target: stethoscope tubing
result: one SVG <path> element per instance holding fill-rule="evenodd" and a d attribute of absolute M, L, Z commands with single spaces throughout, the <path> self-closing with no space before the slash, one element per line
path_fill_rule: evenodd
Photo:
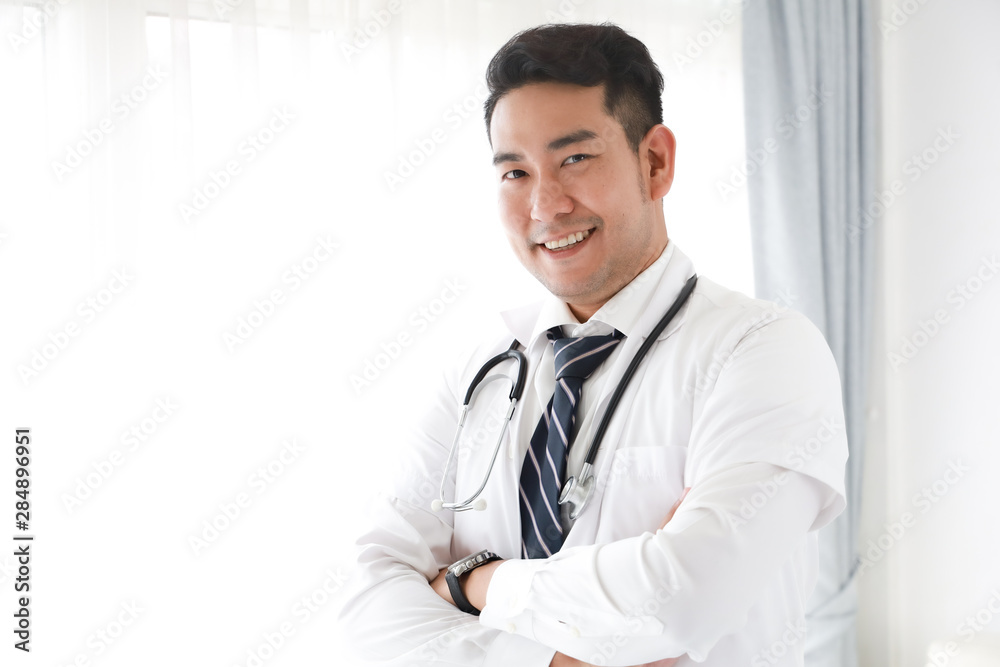
<path fill-rule="evenodd" d="M 523 353 L 516 349 L 517 343 L 516 339 L 508 349 L 494 356 L 483 365 L 471 382 L 463 402 L 463 407 L 467 407 L 478 385 L 492 368 L 506 359 L 514 359 L 517 363 L 517 377 L 513 385 L 509 396 L 512 401 L 519 401 L 523 393 L 526 377 L 527 363 Z"/>
<path fill-rule="evenodd" d="M 687 300 L 697 283 L 697 275 L 693 275 L 687 282 L 675 301 L 646 338 L 630 362 L 610 399 L 607 407 L 596 431 L 586 458 L 585 463 L 593 465 L 602 440 L 614 413 L 622 396 L 640 363 L 663 331 Z"/>
<path fill-rule="evenodd" d="M 485 500 L 477 500 L 490 478 L 499 450 L 516 406 L 523 394 L 527 371 L 527 361 L 523 353 L 516 349 L 519 342 L 515 339 L 508 349 L 494 356 L 483 365 L 471 382 L 464 398 L 456 431 L 446 464 L 440 487 L 439 499 L 433 501 L 431 506 L 433 510 L 447 509 L 458 512 L 473 509 L 486 509 Z M 515 360 L 517 367 L 517 374 L 509 394 L 510 402 L 485 475 L 477 491 L 464 501 L 447 503 L 443 500 L 446 481 L 457 451 L 466 416 L 473 396 L 488 372 L 507 359 Z M 697 282 L 697 276 L 692 274 L 671 306 L 650 332 L 631 360 L 611 397 L 592 440 L 581 473 L 586 479 L 578 486 L 574 476 L 567 480 L 564 492 L 570 491 L 575 487 L 586 489 L 585 496 L 571 502 L 571 515 L 574 519 L 583 511 L 593 492 L 593 474 L 591 470 L 607 428 L 622 396 L 639 365 L 662 332 L 687 301 Z"/>

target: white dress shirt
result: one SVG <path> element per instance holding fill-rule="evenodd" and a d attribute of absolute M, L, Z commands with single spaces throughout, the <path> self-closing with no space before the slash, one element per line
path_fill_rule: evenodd
<path fill-rule="evenodd" d="M 668 244 L 660 257 L 626 287 L 613 297 L 586 322 L 580 323 L 564 301 L 553 297 L 544 302 L 529 335 L 516 310 L 502 314 L 510 330 L 520 340 L 531 340 L 530 348 L 539 350 L 541 355 L 533 381 L 526 390 L 521 405 L 522 416 L 518 442 L 529 443 L 535 428 L 554 391 L 554 349 L 547 341 L 546 331 L 554 326 L 562 326 L 564 337 L 579 337 L 611 334 L 615 329 L 626 336 L 633 335 L 639 318 L 645 310 L 674 250 L 674 244 Z M 608 357 L 585 382 L 577 413 L 576 434 L 569 448 L 566 477 L 578 475 L 586 458 L 596 428 L 594 404 L 623 346 L 618 344 Z M 566 533 L 572 527 L 569 504 L 561 507 L 561 520 Z"/>
<path fill-rule="evenodd" d="M 816 580 L 816 531 L 844 508 L 843 478 L 847 452 L 839 379 L 832 355 L 817 329 L 799 313 L 733 292 L 702 277 L 687 304 L 659 337 L 624 393 L 594 465 L 598 487 L 590 504 L 569 531 L 562 550 L 548 559 L 521 560 L 518 479 L 531 434 L 553 390 L 552 350 L 543 332 L 558 323 L 571 336 L 607 333 L 614 327 L 627 336 L 584 385 L 578 432 L 569 454 L 568 475 L 579 472 L 594 427 L 630 358 L 694 271 L 691 261 L 671 242 L 659 259 L 582 325 L 557 298 L 504 314 L 508 330 L 466 355 L 446 377 L 391 486 L 372 510 L 372 529 L 358 540 L 358 566 L 339 618 L 361 656 L 372 664 L 547 666 L 556 650 L 593 664 L 632 665 L 682 655 L 677 667 L 696 662 L 711 666 L 802 666 L 804 608 Z M 469 382 L 484 361 L 509 345 L 512 336 L 523 344 L 529 363 L 527 387 L 483 496 L 489 505 L 484 512 L 430 512 L 453 437 L 457 411 Z M 465 428 L 457 464 L 446 482 L 446 500 L 467 498 L 481 483 L 507 403 L 508 382 L 487 382 L 477 394 Z M 496 569 L 481 617 L 466 615 L 439 598 L 426 584 L 442 567 L 485 547 L 509 560 Z M 657 528 L 685 487 L 692 488 L 669 525 Z"/>

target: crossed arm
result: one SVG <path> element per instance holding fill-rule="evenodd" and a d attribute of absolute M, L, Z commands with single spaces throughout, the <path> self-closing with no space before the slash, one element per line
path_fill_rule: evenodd
<path fill-rule="evenodd" d="M 504 561 L 473 570 L 463 588 L 471 603 L 484 611 L 479 620 L 459 611 L 451 602 L 439 568 L 454 560 L 451 517 L 429 513 L 421 487 L 445 466 L 447 433 L 441 434 L 457 390 L 437 398 L 442 404 L 426 433 L 409 448 L 405 472 L 394 489 L 373 507 L 375 528 L 359 540 L 359 579 L 342 612 L 354 645 L 365 646 L 366 656 L 383 664 L 461 664 L 587 665 L 565 655 L 592 656 L 607 638 L 622 635 L 628 643 L 616 647 L 613 664 L 627 665 L 646 660 L 663 667 L 683 653 L 701 661 L 722 638 L 737 632 L 790 557 L 801 550 L 806 534 L 831 520 L 843 508 L 842 471 L 847 452 L 836 367 L 817 331 L 802 331 L 804 318 L 773 322 L 747 338 L 704 395 L 691 428 L 687 481 L 695 488 L 668 526 L 657 531 L 609 542 L 563 550 L 549 559 Z M 649 614 L 629 614 L 648 602 L 650 581 L 659 582 L 670 595 Z M 763 506 L 744 507 L 764 489 L 773 489 Z"/>
<path fill-rule="evenodd" d="M 485 607 L 488 588 L 494 572 L 504 561 L 498 560 L 479 567 L 464 575 L 460 579 L 461 586 L 471 604 L 478 609 Z M 440 597 L 450 604 L 455 604 L 445 579 L 447 568 L 442 568 L 436 578 L 430 582 L 432 588 Z M 550 667 L 590 667 L 590 663 L 586 663 L 561 653 L 557 652 L 550 663 Z M 685 489 L 681 496 L 672 507 L 659 528 L 663 529 L 672 518 L 691 487 Z M 671 667 L 679 659 L 675 657 L 644 664 L 636 667 Z"/>

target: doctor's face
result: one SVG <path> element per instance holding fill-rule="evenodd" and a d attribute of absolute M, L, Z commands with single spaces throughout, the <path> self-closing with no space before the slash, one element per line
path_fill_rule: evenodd
<path fill-rule="evenodd" d="M 660 124 L 650 130 L 640 144 L 638 155 L 630 149 L 621 123 L 604 111 L 603 86 L 585 87 L 559 83 L 532 83 L 505 94 L 496 105 L 490 125 L 499 194 L 499 213 L 509 241 L 520 262 L 553 294 L 565 301 L 582 322 L 654 261 L 668 242 L 660 201 L 672 182 L 674 142 L 671 132 Z"/>

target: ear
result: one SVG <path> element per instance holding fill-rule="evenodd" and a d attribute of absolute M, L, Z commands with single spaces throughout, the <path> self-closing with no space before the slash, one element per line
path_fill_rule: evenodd
<path fill-rule="evenodd" d="M 640 144 L 640 156 L 644 158 L 643 167 L 647 169 L 645 176 L 648 180 L 651 199 L 655 201 L 664 197 L 670 190 L 674 174 L 675 138 L 673 134 L 665 125 L 658 124 L 651 127 Z"/>

